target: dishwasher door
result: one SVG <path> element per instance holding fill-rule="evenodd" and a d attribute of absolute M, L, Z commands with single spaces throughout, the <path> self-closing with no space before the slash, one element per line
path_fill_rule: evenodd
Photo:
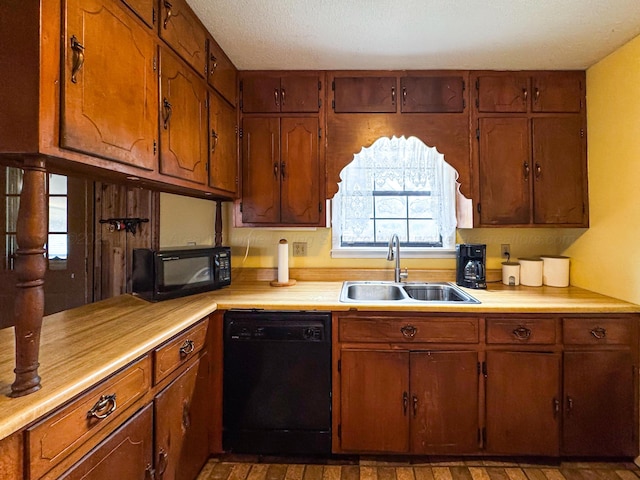
<path fill-rule="evenodd" d="M 230 311 L 225 314 L 224 328 L 223 427 L 223 448 L 231 452 L 262 454 L 331 454 L 331 316 L 329 312 Z"/>

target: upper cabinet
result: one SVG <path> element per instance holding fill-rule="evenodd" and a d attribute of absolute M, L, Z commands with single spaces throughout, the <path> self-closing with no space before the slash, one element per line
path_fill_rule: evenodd
<path fill-rule="evenodd" d="M 335 113 L 395 113 L 397 106 L 397 81 L 395 76 L 353 76 L 349 77 L 335 77 L 332 83 L 332 89 L 334 93 L 334 98 L 332 106 Z"/>
<path fill-rule="evenodd" d="M 60 139 L 61 147 L 78 151 L 150 170 L 154 169 L 157 162 L 158 118 L 157 100 L 156 44 L 149 32 L 118 5 L 100 0 L 70 0 L 67 4 L 67 12 L 64 36 L 64 69 L 62 82 L 63 90 L 61 110 Z"/>
<path fill-rule="evenodd" d="M 319 113 L 321 106 L 320 95 L 322 88 L 319 72 L 282 74 L 278 72 L 264 73 L 251 72 L 243 75 L 240 82 L 240 86 L 242 101 L 242 113 Z"/>
<path fill-rule="evenodd" d="M 530 74 L 526 72 L 492 72 L 484 74 L 479 74 L 476 78 L 476 87 L 478 91 L 478 95 L 476 104 L 478 112 L 523 113 L 527 112 L 570 113 L 580 113 L 583 106 L 583 98 L 584 72 L 576 71 L 547 71 Z"/>
<path fill-rule="evenodd" d="M 464 94 L 465 86 L 463 76 L 406 76 L 400 78 L 401 92 L 401 112 L 406 113 L 462 113 L 465 107 Z"/>
<path fill-rule="evenodd" d="M 163 47 L 161 51 L 161 87 L 160 92 L 161 104 L 160 108 L 161 124 L 160 171 L 164 174 L 203 184 L 207 183 L 208 141 L 207 91 L 205 85 L 196 75 Z"/>
<path fill-rule="evenodd" d="M 208 59 L 207 78 L 209 85 L 213 88 L 232 105 L 235 107 L 237 103 L 237 71 L 235 67 L 224 52 L 212 38 L 208 38 Z"/>
<path fill-rule="evenodd" d="M 480 72 L 471 75 L 475 85 L 475 107 L 472 120 L 476 129 L 477 145 L 473 150 L 476 184 L 474 198 L 477 214 L 474 220 L 475 226 L 549 226 L 588 227 L 587 163 L 586 158 L 586 117 L 584 109 L 584 72 Z"/>
<path fill-rule="evenodd" d="M 159 32 L 162 39 L 204 78 L 207 69 L 207 59 L 206 52 L 208 35 L 198 19 L 184 0 L 160 0 Z"/>
<path fill-rule="evenodd" d="M 236 196 L 238 185 L 237 144 L 237 133 L 236 110 L 220 96 L 214 92 L 209 92 L 209 127 L 210 131 L 209 144 L 209 183 L 211 187 L 228 192 L 232 195 Z"/>
<path fill-rule="evenodd" d="M 121 0 L 135 12 L 149 27 L 153 28 L 156 22 L 156 17 L 155 13 L 156 1 L 154 0 Z"/>

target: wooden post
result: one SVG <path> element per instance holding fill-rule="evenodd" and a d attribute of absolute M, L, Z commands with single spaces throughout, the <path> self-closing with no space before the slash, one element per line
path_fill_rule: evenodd
<path fill-rule="evenodd" d="M 222 201 L 216 199 L 216 207 L 215 230 L 215 235 L 214 239 L 215 243 L 215 246 L 221 246 L 222 244 L 223 227 L 222 224 Z"/>
<path fill-rule="evenodd" d="M 15 380 L 11 387 L 13 397 L 23 396 L 41 389 L 38 372 L 39 360 L 40 335 L 44 310 L 44 278 L 46 270 L 45 246 L 48 229 L 48 199 L 46 185 L 46 167 L 44 157 L 25 157 L 23 164 L 23 184 L 21 193 L 16 235 L 18 247 L 16 254 L 15 268 L 18 291 L 14 306 L 15 323 L 16 357 Z"/>

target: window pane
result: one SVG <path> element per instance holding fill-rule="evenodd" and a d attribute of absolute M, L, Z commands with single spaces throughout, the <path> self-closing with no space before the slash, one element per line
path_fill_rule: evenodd
<path fill-rule="evenodd" d="M 374 221 L 372 220 L 361 222 L 352 222 L 347 225 L 342 234 L 342 244 L 352 244 L 356 243 L 363 244 L 372 242 L 374 237 Z"/>
<path fill-rule="evenodd" d="M 49 197 L 49 232 L 67 232 L 67 197 Z"/>
<path fill-rule="evenodd" d="M 440 238 L 436 222 L 432 220 L 409 220 L 409 242 L 430 243 L 440 243 Z"/>
<path fill-rule="evenodd" d="M 376 218 L 406 218 L 407 211 L 406 208 L 406 196 L 385 196 L 383 197 L 375 197 L 375 210 Z"/>
<path fill-rule="evenodd" d="M 16 232 L 17 228 L 17 221 L 19 206 L 19 201 L 20 197 L 16 196 L 10 196 L 6 198 L 6 232 L 9 233 Z"/>
<path fill-rule="evenodd" d="M 68 245 L 68 234 L 49 234 L 48 239 L 47 248 L 48 256 L 49 260 L 60 259 L 65 260 L 67 259 Z"/>
<path fill-rule="evenodd" d="M 384 243 L 389 241 L 389 240 L 393 234 L 397 234 L 401 242 L 407 242 L 406 227 L 406 220 L 386 220 L 376 223 L 376 242 Z"/>
<path fill-rule="evenodd" d="M 67 195 L 67 177 L 62 175 L 50 174 L 49 177 L 49 195 Z"/>
<path fill-rule="evenodd" d="M 434 198 L 429 196 L 408 196 L 409 210 L 408 218 L 431 218 L 435 217 L 435 210 L 434 212 L 435 203 Z"/>
<path fill-rule="evenodd" d="M 21 194 L 23 173 L 21 169 L 10 167 L 7 168 L 6 187 L 6 194 Z"/>

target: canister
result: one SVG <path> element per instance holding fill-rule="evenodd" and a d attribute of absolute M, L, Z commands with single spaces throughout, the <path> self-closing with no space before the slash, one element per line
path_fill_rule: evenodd
<path fill-rule="evenodd" d="M 519 258 L 520 268 L 520 284 L 528 286 L 541 286 L 543 282 L 543 262 L 541 258 L 535 257 L 528 258 Z"/>
<path fill-rule="evenodd" d="M 567 287 L 569 284 L 569 272 L 570 258 L 565 256 L 547 255 L 541 256 L 543 263 L 543 281 L 544 285 L 558 287 Z"/>
<path fill-rule="evenodd" d="M 516 262 L 502 262 L 502 282 L 506 285 L 515 286 L 520 284 L 520 263 Z"/>

